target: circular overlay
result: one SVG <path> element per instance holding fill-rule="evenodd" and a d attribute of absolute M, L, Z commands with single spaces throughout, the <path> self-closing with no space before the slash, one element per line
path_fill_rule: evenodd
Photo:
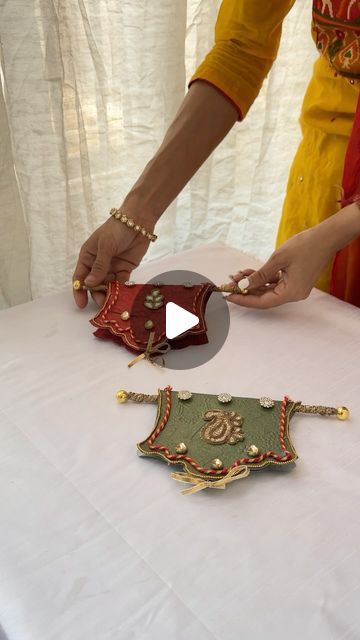
<path fill-rule="evenodd" d="M 164 356 L 164 366 L 169 369 L 180 370 L 186 370 L 204 365 L 214 357 L 222 347 L 228 335 L 230 323 L 230 315 L 228 305 L 221 292 L 211 292 L 206 305 L 202 309 L 205 318 L 207 342 L 203 344 L 191 344 L 182 348 L 175 348 L 177 337 L 170 341 L 172 347 Z M 196 285 L 207 283 L 214 284 L 209 278 L 196 272 L 184 270 L 174 270 L 161 273 L 147 282 L 146 285 L 153 285 L 154 289 L 158 289 L 163 297 L 163 306 L 159 309 L 150 309 L 146 315 L 156 330 L 157 322 L 164 322 L 166 315 L 166 304 L 172 302 L 179 306 L 179 310 L 172 308 L 172 316 L 171 326 L 176 328 L 178 316 L 181 327 L 182 317 L 182 308 L 193 313 L 194 309 L 188 302 L 195 297 L 198 290 Z M 146 310 L 144 292 L 140 291 L 134 300 L 134 306 L 138 308 L 140 304 Z M 163 285 L 177 285 L 180 287 L 171 291 Z M 196 340 L 196 331 L 189 336 L 189 340 Z M 186 288 L 186 303 L 182 293 Z M 186 336 L 186 332 L 181 335 L 180 341 Z M 195 314 L 199 316 L 200 307 Z M 205 333 L 202 333 L 202 341 Z M 156 311 L 160 311 L 159 316 Z"/>

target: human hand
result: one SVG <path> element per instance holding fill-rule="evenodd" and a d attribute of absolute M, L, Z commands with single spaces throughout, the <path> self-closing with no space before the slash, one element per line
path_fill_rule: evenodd
<path fill-rule="evenodd" d="M 233 281 L 249 291 L 248 295 L 232 294 L 227 297 L 228 300 L 241 306 L 262 309 L 266 309 L 288 303 L 302 300 L 308 297 L 316 281 L 337 250 L 334 241 L 333 236 L 328 227 L 324 223 L 296 235 L 287 241 L 275 251 L 266 263 L 257 271 L 248 269 L 233 276 Z"/>
<path fill-rule="evenodd" d="M 122 282 L 128 280 L 133 269 L 137 267 L 148 249 L 149 240 L 141 234 L 136 232 L 112 217 L 111 217 L 94 232 L 82 246 L 73 276 L 73 281 L 77 280 L 91 287 L 114 280 Z M 75 301 L 78 307 L 82 308 L 86 307 L 88 299 L 87 292 L 81 289 L 73 292 Z M 99 306 L 103 305 L 105 298 L 105 294 L 100 292 L 92 292 L 92 297 Z"/>

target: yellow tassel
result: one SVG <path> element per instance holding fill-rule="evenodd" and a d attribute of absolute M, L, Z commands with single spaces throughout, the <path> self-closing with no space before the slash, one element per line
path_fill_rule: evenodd
<path fill-rule="evenodd" d="M 129 368 L 133 366 L 138 362 L 144 359 L 148 360 L 151 364 L 163 367 L 165 366 L 165 362 L 162 356 L 166 354 L 170 349 L 170 345 L 165 341 L 153 347 L 153 343 L 155 336 L 155 332 L 151 332 L 149 336 L 148 343 L 146 349 L 146 351 L 137 356 L 131 361 L 127 364 Z"/>
<path fill-rule="evenodd" d="M 212 480 L 212 481 L 200 478 L 190 473 L 175 472 L 170 475 L 175 480 L 186 483 L 193 484 L 194 486 L 190 488 L 182 490 L 181 493 L 185 495 L 193 494 L 206 488 L 217 489 L 225 489 L 227 484 L 247 477 L 250 473 L 249 469 L 245 464 L 231 469 L 228 474 L 216 480 Z"/>

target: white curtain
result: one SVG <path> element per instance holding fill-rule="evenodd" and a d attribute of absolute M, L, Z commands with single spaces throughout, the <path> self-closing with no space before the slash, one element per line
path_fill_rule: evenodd
<path fill-rule="evenodd" d="M 212 44 L 214 24 L 221 0 L 0 0 L 1 73 L 0 110 L 0 212 L 0 308 L 55 291 L 69 283 L 80 246 L 94 228 L 106 219 L 110 207 L 119 204 L 160 142 L 164 133 L 185 93 L 187 80 Z M 244 123 L 237 125 L 164 216 L 156 228 L 160 238 L 146 255 L 150 259 L 214 240 L 221 240 L 264 259 L 273 247 L 290 162 L 299 139 L 298 116 L 302 97 L 316 53 L 310 35 L 310 0 L 298 0 L 285 23 L 279 57 L 257 101 Z"/>

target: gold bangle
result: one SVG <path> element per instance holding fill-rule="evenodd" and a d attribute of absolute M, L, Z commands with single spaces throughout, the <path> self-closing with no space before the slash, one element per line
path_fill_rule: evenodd
<path fill-rule="evenodd" d="M 110 211 L 110 215 L 124 224 L 129 228 L 133 229 L 136 232 L 140 233 L 154 243 L 158 236 L 150 232 L 144 227 L 136 223 L 133 219 L 128 217 L 121 209 L 112 208 Z"/>

